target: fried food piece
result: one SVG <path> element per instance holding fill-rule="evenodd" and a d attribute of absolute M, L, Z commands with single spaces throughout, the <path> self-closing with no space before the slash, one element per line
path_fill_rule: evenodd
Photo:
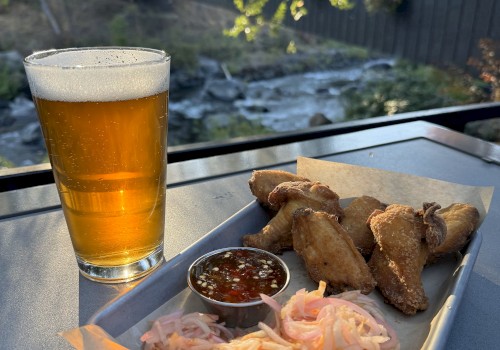
<path fill-rule="evenodd" d="M 362 196 L 354 199 L 344 210 L 344 216 L 341 222 L 340 222 L 352 239 L 357 248 L 363 256 L 369 256 L 372 252 L 375 245 L 375 241 L 371 230 L 367 224 L 367 220 L 374 210 L 383 210 L 387 207 L 377 199 L 369 196 Z"/>
<path fill-rule="evenodd" d="M 449 206 L 438 210 L 437 214 L 442 217 L 446 225 L 447 231 L 446 237 L 443 243 L 437 246 L 431 254 L 429 255 L 427 263 L 431 263 L 434 262 L 444 255 L 455 252 L 457 252 L 463 248 L 469 240 L 472 233 L 478 227 L 480 216 L 477 208 L 471 205 L 462 203 L 454 203 Z"/>
<path fill-rule="evenodd" d="M 421 274 L 429 252 L 443 242 L 446 235 L 446 227 L 443 219 L 435 213 L 441 207 L 434 203 L 424 203 L 423 210 L 416 212 L 412 207 L 398 204 L 389 205 L 385 211 L 376 210 L 370 217 L 368 221 L 375 238 L 376 244 L 373 254 L 368 264 L 377 283 L 377 286 L 388 303 L 392 304 L 406 314 L 411 315 L 420 310 L 425 310 L 428 306 L 428 299 L 425 293 L 421 279 Z"/>
<path fill-rule="evenodd" d="M 243 236 L 243 245 L 258 248 L 275 253 L 279 253 L 292 248 L 293 244 L 291 231 L 293 219 L 293 214 L 297 209 L 304 208 L 311 208 L 315 210 L 320 210 L 339 217 L 343 217 L 343 211 L 339 203 L 339 196 L 327 186 L 317 182 L 311 182 L 300 181 L 296 182 L 285 182 L 278 185 L 269 195 L 268 201 L 274 206 L 280 208 L 278 212 L 261 231 L 255 234 L 251 234 Z"/>
<path fill-rule="evenodd" d="M 407 315 L 413 315 L 419 310 L 425 310 L 428 306 L 428 299 L 424 292 L 423 287 L 418 283 L 416 289 L 412 290 L 406 285 L 399 274 L 396 266 L 384 254 L 378 245 L 376 245 L 369 260 L 368 265 L 377 283 L 377 287 L 381 292 L 384 297 L 386 302 L 393 305 Z M 424 266 L 428 251 L 424 244 L 414 265 L 419 266 Z M 410 296 L 410 300 L 405 299 Z"/>
<path fill-rule="evenodd" d="M 437 211 L 442 207 L 438 204 L 434 202 L 430 203 L 423 203 L 423 209 L 419 211 L 417 217 L 423 221 L 424 227 L 422 228 L 423 232 L 423 237 L 428 247 L 429 252 L 433 252 L 437 247 L 443 243 L 445 239 L 447 234 L 447 230 L 446 225 L 442 217 L 437 215 Z"/>
<path fill-rule="evenodd" d="M 355 246 L 351 238 L 344 228 L 339 224 L 336 217 L 325 212 L 314 211 L 308 207 L 295 211 L 292 229 L 293 247 L 297 254 L 303 258 L 307 270 L 311 278 L 316 282 L 325 281 L 328 285 L 327 290 L 331 293 L 338 293 L 350 290 L 359 290 L 365 294 L 369 294 L 374 288 L 376 283 L 365 260 Z"/>
<path fill-rule="evenodd" d="M 286 171 L 278 170 L 254 170 L 249 181 L 249 186 L 252 194 L 256 197 L 257 201 L 273 210 L 277 211 L 280 207 L 276 207 L 269 203 L 268 199 L 269 195 L 277 185 L 284 182 L 305 181 L 310 181 L 305 178 Z"/>

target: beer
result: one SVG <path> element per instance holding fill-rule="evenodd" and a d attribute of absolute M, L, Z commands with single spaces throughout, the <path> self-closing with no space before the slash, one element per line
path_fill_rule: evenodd
<path fill-rule="evenodd" d="M 147 256 L 163 243 L 165 187 L 165 143 L 167 126 L 166 109 L 167 93 L 163 93 L 134 100 L 105 102 L 76 102 L 54 101 L 35 98 L 40 121 L 75 251 L 80 258 L 93 264 L 115 266 L 131 263 Z"/>
<path fill-rule="evenodd" d="M 58 71 L 48 82 L 38 79 L 36 68 L 31 72 L 26 68 L 64 214 L 79 266 L 84 275 L 93 279 L 129 280 L 140 275 L 143 271 L 134 272 L 137 276 L 126 276 L 124 271 L 141 269 L 142 264 L 157 265 L 163 257 L 163 241 L 165 213 L 166 167 L 168 108 L 168 70 L 165 76 L 165 65 L 141 70 L 141 77 L 129 74 L 134 70 L 128 66 L 124 75 L 114 60 L 107 69 L 99 66 L 96 72 L 76 70 L 73 75 L 64 74 L 65 81 L 57 78 Z M 68 91 L 67 79 L 73 80 L 74 87 Z M 148 79 L 154 81 L 160 79 L 159 83 L 151 85 Z M 114 70 L 119 73 L 106 74 Z"/>

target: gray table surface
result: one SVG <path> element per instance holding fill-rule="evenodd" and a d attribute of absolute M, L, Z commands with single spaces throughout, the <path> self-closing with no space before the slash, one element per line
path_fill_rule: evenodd
<path fill-rule="evenodd" d="M 271 168 L 295 171 L 295 160 L 298 155 L 418 175 L 467 185 L 500 187 L 500 147 L 424 122 L 414 122 L 331 137 L 169 165 L 168 176 L 165 258 L 171 258 L 253 200 L 246 184 L 252 169 Z M 15 191 L 0 193 L 0 349 L 70 349 L 68 345 L 56 333 L 85 324 L 90 317 L 109 302 L 132 289 L 139 281 L 126 284 L 106 285 L 89 281 L 79 275 L 54 184 Z M 500 343 L 500 258 L 500 195 L 497 190 L 493 197 L 489 213 L 482 226 L 483 242 L 447 344 L 449 349 L 497 349 Z"/>

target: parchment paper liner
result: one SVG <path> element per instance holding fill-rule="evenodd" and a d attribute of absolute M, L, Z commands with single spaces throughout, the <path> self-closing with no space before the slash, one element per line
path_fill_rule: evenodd
<path fill-rule="evenodd" d="M 423 202 L 437 202 L 443 207 L 457 202 L 473 204 L 479 211 L 481 224 L 488 212 L 494 188 L 462 185 L 428 178 L 347 164 L 298 157 L 297 162 L 297 174 L 306 177 L 312 181 L 319 181 L 327 185 L 343 199 L 366 195 L 370 195 L 388 204 L 394 203 L 410 205 L 418 209 L 421 208 Z M 377 290 L 371 293 L 370 297 L 376 300 L 386 318 L 395 329 L 401 342 L 401 349 L 417 349 L 425 342 L 434 318 L 448 296 L 447 291 L 450 287 L 455 273 L 459 266 L 459 256 L 451 256 L 433 265 L 425 268 L 422 277 L 425 290 L 430 302 L 429 308 L 424 312 L 420 312 L 413 316 L 406 316 L 391 306 L 384 304 L 383 299 Z M 120 345 L 112 343 L 115 341 L 131 349 L 141 349 L 139 337 L 150 328 L 150 322 L 163 315 L 181 309 L 187 312 L 205 312 L 202 303 L 189 292 L 187 288 L 114 340 L 99 327 L 94 325 L 89 325 L 61 333 L 76 349 L 95 349 L 98 343 L 100 349 L 124 349 Z M 317 284 L 310 280 L 300 260 L 294 252 L 286 252 L 282 257 L 287 264 L 292 274 L 290 286 L 279 301 L 283 302 L 301 288 L 312 290 L 317 288 Z"/>
<path fill-rule="evenodd" d="M 302 157 L 298 157 L 297 162 L 297 174 L 305 177 L 313 181 L 319 181 L 329 186 L 342 198 L 357 197 L 363 195 L 370 195 L 388 204 L 394 203 L 410 205 L 417 209 L 421 208 L 423 202 L 436 202 L 443 207 L 459 202 L 474 205 L 479 211 L 481 224 L 489 209 L 494 187 L 480 187 L 457 184 L 428 178 L 342 163 L 331 162 Z"/>

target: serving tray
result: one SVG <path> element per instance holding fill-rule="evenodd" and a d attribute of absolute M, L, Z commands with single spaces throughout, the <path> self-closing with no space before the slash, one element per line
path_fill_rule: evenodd
<path fill-rule="evenodd" d="M 140 282 L 130 291 L 106 305 L 90 318 L 88 323 L 100 326 L 123 345 L 131 349 L 141 349 L 139 337 L 150 328 L 150 322 L 163 314 L 180 309 L 190 312 L 194 311 L 205 312 L 203 306 L 191 294 L 187 287 L 187 270 L 190 264 L 200 256 L 210 251 L 224 247 L 241 246 L 241 237 L 245 234 L 258 232 L 270 219 L 269 215 L 257 202 L 253 201 L 196 242 L 160 267 L 154 272 Z M 395 329 L 401 341 L 401 349 L 445 349 L 446 341 L 463 295 L 465 287 L 478 254 L 482 239 L 481 231 L 476 231 L 467 246 L 461 253 L 447 258 L 424 269 L 422 276 L 424 287 L 429 300 L 429 309 L 412 316 L 406 316 L 390 305 L 384 304 L 383 299 L 378 291 L 371 292 L 370 297 L 376 300 L 387 320 Z M 282 257 L 289 267 L 292 273 L 290 286 L 283 298 L 287 298 L 303 287 L 309 290 L 317 289 L 317 285 L 309 279 L 300 259 L 294 252 L 285 252 Z"/>

